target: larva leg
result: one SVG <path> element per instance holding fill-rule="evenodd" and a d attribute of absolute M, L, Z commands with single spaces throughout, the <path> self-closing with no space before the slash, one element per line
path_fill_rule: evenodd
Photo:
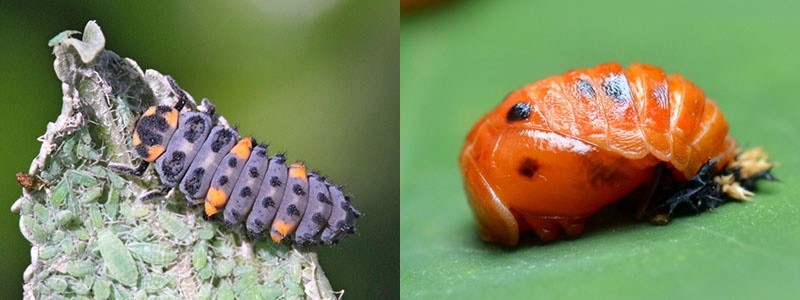
<path fill-rule="evenodd" d="M 128 166 L 123 164 L 110 163 L 107 168 L 118 173 L 122 173 L 138 177 L 142 176 L 149 165 L 149 163 L 143 160 L 137 167 Z"/>
<path fill-rule="evenodd" d="M 188 102 L 188 96 L 185 91 L 178 86 L 174 79 L 170 76 L 166 76 L 166 78 L 171 87 L 174 91 L 176 94 L 178 98 L 178 100 L 175 105 L 174 108 L 179 111 L 185 106 L 186 102 Z"/>
<path fill-rule="evenodd" d="M 170 192 L 173 187 L 165 185 L 160 188 L 155 190 L 152 190 L 147 192 L 141 196 L 139 198 L 140 201 L 145 201 L 160 197 L 164 197 L 165 196 Z"/>

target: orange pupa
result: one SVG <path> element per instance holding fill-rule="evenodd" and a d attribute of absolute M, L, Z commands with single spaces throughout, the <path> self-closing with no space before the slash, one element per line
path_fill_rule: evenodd
<path fill-rule="evenodd" d="M 544 241 L 554 240 L 563 232 L 570 236 L 579 236 L 582 232 L 586 219 L 603 207 L 628 195 L 637 188 L 653 181 L 664 171 L 674 182 L 686 182 L 706 171 L 718 175 L 737 157 L 736 142 L 728 134 L 728 124 L 715 102 L 707 98 L 700 88 L 679 74 L 666 75 L 661 68 L 644 64 L 633 64 L 626 69 L 616 63 L 606 63 L 587 69 L 574 70 L 535 82 L 510 93 L 497 107 L 479 120 L 468 134 L 459 159 L 469 203 L 477 219 L 479 235 L 485 240 L 510 245 L 517 245 L 520 232 L 532 230 Z M 736 183 L 742 179 L 738 175 L 724 184 L 719 179 L 709 180 L 727 186 L 726 196 L 734 198 L 748 191 Z M 751 172 L 768 179 L 772 164 L 768 163 Z M 765 161 L 765 155 L 757 154 L 756 160 Z"/>

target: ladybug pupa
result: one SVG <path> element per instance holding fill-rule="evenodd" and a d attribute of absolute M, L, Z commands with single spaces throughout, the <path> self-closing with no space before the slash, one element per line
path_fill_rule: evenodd
<path fill-rule="evenodd" d="M 703 91 L 681 75 L 667 75 L 659 67 L 643 64 L 633 64 L 626 69 L 614 62 L 587 69 L 575 70 L 530 84 L 508 94 L 498 106 L 479 120 L 468 134 L 459 159 L 468 201 L 477 220 L 479 234 L 483 240 L 510 245 L 518 244 L 520 232 L 531 230 L 543 241 L 555 240 L 562 232 L 569 236 L 580 236 L 587 219 L 601 208 L 637 191 L 647 191 L 640 198 L 651 221 L 664 223 L 683 207 L 695 212 L 711 209 L 731 199 L 750 200 L 757 179 L 774 179 L 769 173 L 774 164 L 767 161 L 761 148 L 740 153 L 733 138 L 728 135 L 728 124 L 715 102 L 705 97 Z"/>
<path fill-rule="evenodd" d="M 197 111 L 191 111 L 186 105 L 189 100 L 188 94 L 178 86 L 172 78 L 166 77 L 178 100 L 174 106 L 160 105 L 149 107 L 137 120 L 132 133 L 132 145 L 142 162 L 136 167 L 118 164 L 109 164 L 110 169 L 136 176 L 142 176 L 150 164 L 153 164 L 162 184 L 161 188 L 146 193 L 139 198 L 145 200 L 164 196 L 175 188 L 185 195 L 187 204 L 191 206 L 203 204 L 207 218 L 220 214 L 228 228 L 243 224 L 249 237 L 257 238 L 267 233 L 276 244 L 293 235 L 295 245 L 335 244 L 348 235 L 356 232 L 355 221 L 361 214 L 350 204 L 350 198 L 343 193 L 341 186 L 337 186 L 315 172 L 308 172 L 303 162 L 296 162 L 287 167 L 285 154 L 281 153 L 269 157 L 267 144 L 258 144 L 253 137 L 240 137 L 235 128 L 228 127 L 226 123 L 216 121 L 214 105 L 205 98 Z"/>

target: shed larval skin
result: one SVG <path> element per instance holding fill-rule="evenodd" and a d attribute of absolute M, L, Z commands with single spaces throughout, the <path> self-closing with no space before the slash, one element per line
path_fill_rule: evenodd
<path fill-rule="evenodd" d="M 639 186 L 652 180 L 658 163 L 665 163 L 676 180 L 682 181 L 694 176 L 705 162 L 717 160 L 716 168 L 720 169 L 728 164 L 734 156 L 735 142 L 728 134 L 728 124 L 714 101 L 706 98 L 702 90 L 680 75 L 674 74 L 667 76 L 660 68 L 644 64 L 633 64 L 625 70 L 617 63 L 606 63 L 587 69 L 576 70 L 535 82 L 511 93 L 493 110 L 478 121 L 468 135 L 460 156 L 460 164 L 470 205 L 478 221 L 479 233 L 484 240 L 510 245 L 517 245 L 520 232 L 532 229 L 543 241 L 554 240 L 562 231 L 571 236 L 580 236 L 586 219 L 600 208 L 625 196 Z M 523 118 L 511 110 L 525 108 Z"/>

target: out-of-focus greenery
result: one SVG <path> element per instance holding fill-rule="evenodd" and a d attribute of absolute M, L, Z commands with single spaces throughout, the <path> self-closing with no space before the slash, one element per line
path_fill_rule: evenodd
<path fill-rule="evenodd" d="M 346 289 L 347 299 L 381 299 L 397 297 L 398 289 L 398 185 L 399 135 L 398 118 L 398 7 L 394 2 L 350 0 L 291 1 L 252 1 L 205 3 L 185 1 L 169 2 L 91 3 L 72 1 L 46 3 L 35 1 L 3 2 L 0 6 L 0 111 L 3 115 L 0 179 L 0 195 L 6 209 L 0 211 L 0 234 L 6 238 L 0 247 L 4 260 L 0 274 L 5 297 L 22 295 L 22 271 L 30 261 L 28 244 L 18 231 L 18 216 L 9 211 L 10 205 L 21 193 L 13 174 L 27 169 L 40 147 L 35 138 L 44 133 L 46 123 L 53 120 L 60 110 L 62 91 L 53 71 L 53 57 L 46 42 L 64 29 L 82 30 L 87 20 L 97 20 L 107 38 L 106 48 L 136 60 L 143 68 L 153 68 L 172 76 L 197 99 L 207 97 L 217 105 L 217 111 L 239 127 L 241 133 L 254 135 L 260 142 L 269 142 L 271 152 L 287 151 L 290 160 L 303 159 L 312 169 L 318 169 L 338 183 L 345 184 L 357 208 L 367 215 L 358 222 L 359 234 L 332 248 L 320 247 L 320 262 L 335 289 Z"/>
<path fill-rule="evenodd" d="M 474 1 L 458 1 L 401 19 L 401 297 L 412 299 L 676 299 L 795 299 L 800 291 L 800 187 L 797 183 L 800 166 L 800 102 L 797 91 L 800 62 L 800 4 L 792 1 L 584 1 Z M 499 103 L 507 93 L 528 83 L 575 68 L 583 68 L 607 61 L 630 62 L 639 61 L 662 66 L 668 73 L 680 72 L 700 86 L 719 104 L 730 125 L 730 133 L 746 146 L 762 145 L 781 166 L 774 171 L 782 183 L 762 183 L 754 203 L 733 203 L 699 216 L 677 219 L 665 227 L 626 222 L 589 228 L 582 238 L 542 245 L 527 234 L 520 247 L 510 249 L 484 243 L 477 237 L 473 217 L 464 194 L 457 159 L 464 138 L 475 121 Z"/>

